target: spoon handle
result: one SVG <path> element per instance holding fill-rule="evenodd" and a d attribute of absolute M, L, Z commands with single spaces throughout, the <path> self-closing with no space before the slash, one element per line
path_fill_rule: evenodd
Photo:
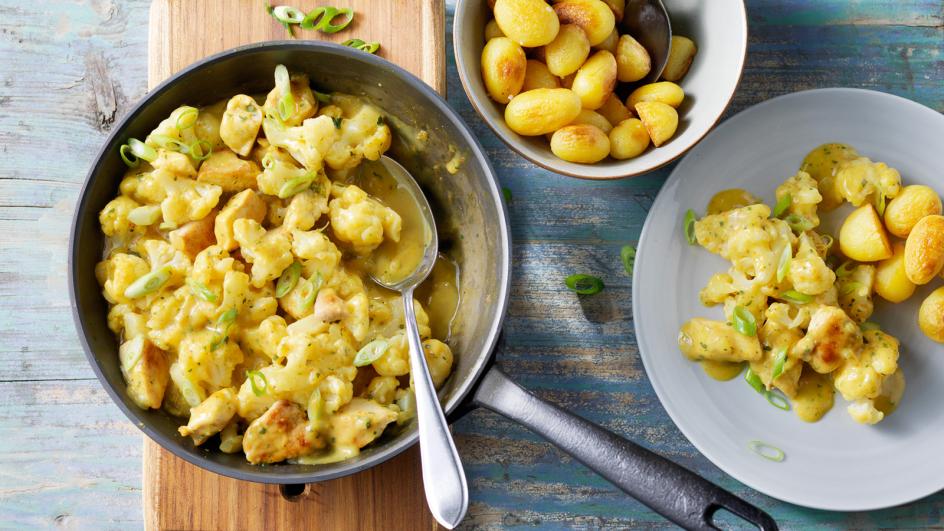
<path fill-rule="evenodd" d="M 433 516 L 444 528 L 453 529 L 464 517 L 468 507 L 469 494 L 466 478 L 430 375 L 417 325 L 413 301 L 413 289 L 403 291 L 404 317 L 410 351 L 410 365 L 416 404 L 423 479 L 427 502 Z"/>

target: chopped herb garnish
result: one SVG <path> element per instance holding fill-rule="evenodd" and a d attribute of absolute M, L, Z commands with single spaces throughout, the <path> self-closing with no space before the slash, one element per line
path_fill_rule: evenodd
<path fill-rule="evenodd" d="M 773 216 L 778 219 L 782 214 L 786 212 L 788 208 L 792 205 L 792 198 L 791 194 L 787 193 L 780 197 L 777 202 L 773 210 Z"/>
<path fill-rule="evenodd" d="M 802 293 L 795 290 L 788 290 L 783 292 L 782 292 L 779 298 L 788 302 L 796 304 L 806 304 L 812 301 L 813 297 L 807 294 Z"/>
<path fill-rule="evenodd" d="M 735 306 L 733 313 L 733 325 L 736 331 L 746 336 L 755 336 L 757 331 L 756 326 L 756 321 L 754 316 L 748 309 L 743 306 Z"/>

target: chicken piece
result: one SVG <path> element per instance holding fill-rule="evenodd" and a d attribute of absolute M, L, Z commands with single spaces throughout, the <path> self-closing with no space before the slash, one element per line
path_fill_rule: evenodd
<path fill-rule="evenodd" d="M 338 296 L 334 289 L 327 288 L 319 291 L 314 306 L 314 312 L 315 318 L 327 322 L 335 322 L 344 319 L 347 315 L 344 300 Z"/>
<path fill-rule="evenodd" d="M 253 190 L 247 189 L 233 196 L 228 202 L 216 218 L 214 228 L 217 244 L 225 250 L 230 251 L 237 248 L 238 244 L 234 236 L 233 225 L 237 219 L 251 219 L 261 223 L 265 218 L 267 210 L 267 205 Z"/>
<path fill-rule="evenodd" d="M 357 397 L 353 399 L 343 407 L 330 419 L 331 429 L 336 446 L 342 447 L 351 446 L 362 448 L 382 434 L 386 426 L 397 419 L 397 413 L 371 400 Z"/>
<path fill-rule="evenodd" d="M 679 332 L 678 343 L 682 353 L 692 361 L 710 360 L 732 362 L 761 360 L 762 355 L 761 346 L 756 336 L 747 336 L 740 333 L 724 322 L 700 318 L 694 318 L 684 324 Z"/>
<path fill-rule="evenodd" d="M 188 424 L 179 428 L 178 432 L 184 437 L 190 436 L 196 446 L 200 446 L 208 439 L 222 430 L 230 421 L 236 413 L 236 395 L 232 387 L 218 390 L 197 406 L 190 409 L 190 418 Z"/>
<path fill-rule="evenodd" d="M 807 362 L 813 369 L 820 373 L 826 373 L 831 372 L 837 368 L 847 359 L 856 356 L 862 347 L 862 335 L 858 325 L 839 308 L 830 306 L 821 306 L 812 314 L 806 336 L 793 347 L 792 356 L 800 358 Z"/>
<path fill-rule="evenodd" d="M 250 424 L 243 436 L 243 450 L 248 461 L 253 464 L 274 463 L 310 453 L 325 446 L 325 442 L 309 429 L 305 412 L 297 404 L 284 400 L 278 400 L 261 416 Z"/>
<path fill-rule="evenodd" d="M 263 120 L 262 110 L 250 96 L 239 94 L 231 98 L 228 102 L 221 121 L 219 132 L 221 140 L 232 150 L 243 157 L 248 156 L 254 144 Z"/>
<path fill-rule="evenodd" d="M 143 409 L 157 409 L 161 406 L 169 378 L 169 362 L 166 354 L 152 343 L 142 334 L 120 345 L 119 356 L 121 371 L 126 382 L 128 395 L 134 403 Z"/>
<path fill-rule="evenodd" d="M 260 168 L 254 161 L 241 159 L 232 151 L 225 149 L 212 153 L 208 159 L 201 164 L 197 177 L 197 182 L 203 182 L 220 186 L 225 194 L 239 192 L 245 189 L 257 189 L 257 183 L 256 177 L 261 172 Z"/>
<path fill-rule="evenodd" d="M 209 214 L 202 219 L 189 222 L 177 229 L 172 231 L 168 235 L 168 239 L 175 248 L 183 252 L 193 260 L 204 249 L 216 243 L 216 237 L 214 233 L 215 222 L 218 212 L 213 209 Z"/>

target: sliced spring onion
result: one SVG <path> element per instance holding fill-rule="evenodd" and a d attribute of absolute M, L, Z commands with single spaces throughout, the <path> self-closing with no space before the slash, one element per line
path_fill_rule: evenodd
<path fill-rule="evenodd" d="M 636 255 L 636 249 L 630 245 L 626 245 L 621 248 L 620 257 L 626 273 L 631 276 L 633 275 L 634 263 Z"/>
<path fill-rule="evenodd" d="M 372 364 L 380 358 L 387 350 L 390 344 L 383 338 L 373 340 L 358 351 L 353 362 L 356 367 L 361 367 Z"/>
<path fill-rule="evenodd" d="M 284 199 L 292 196 L 310 187 L 314 179 L 314 174 L 310 172 L 304 175 L 290 179 L 281 185 L 277 194 L 279 198 Z"/>
<path fill-rule="evenodd" d="M 123 161 L 130 167 L 135 167 L 139 164 L 140 160 L 144 160 L 148 162 L 153 162 L 157 157 L 157 153 L 154 148 L 135 138 L 130 138 L 128 142 L 119 149 L 119 153 Z"/>
<path fill-rule="evenodd" d="M 309 279 L 309 293 L 307 293 L 302 301 L 302 309 L 313 306 L 317 295 L 323 284 L 323 279 L 319 271 L 314 278 Z"/>
<path fill-rule="evenodd" d="M 128 213 L 128 220 L 137 225 L 144 226 L 149 226 L 154 224 L 160 219 L 162 214 L 161 207 L 158 205 L 144 205 L 135 208 Z"/>
<path fill-rule="evenodd" d="M 851 274 L 852 270 L 855 268 L 855 264 L 851 261 L 845 261 L 840 267 L 836 269 L 835 273 L 837 278 L 843 278 Z"/>
<path fill-rule="evenodd" d="M 322 93 L 317 91 L 313 91 L 316 98 L 318 102 L 323 104 L 327 104 L 331 102 L 331 94 Z"/>
<path fill-rule="evenodd" d="M 746 336 L 755 336 L 757 331 L 756 322 L 754 315 L 749 310 L 743 306 L 735 306 L 733 313 L 733 325 L 736 331 Z"/>
<path fill-rule="evenodd" d="M 756 454 L 765 459 L 776 462 L 782 462 L 785 458 L 785 454 L 783 450 L 764 442 L 757 440 L 753 440 L 748 443 L 748 447 Z"/>
<path fill-rule="evenodd" d="M 208 159 L 212 153 L 212 146 L 207 140 L 198 139 L 188 147 L 190 156 L 196 160 L 202 161 Z"/>
<path fill-rule="evenodd" d="M 296 261 L 283 271 L 277 282 L 275 293 L 276 298 L 281 298 L 291 291 L 294 288 L 298 281 L 302 271 L 302 264 Z"/>
<path fill-rule="evenodd" d="M 756 392 L 761 393 L 765 393 L 766 389 L 760 377 L 749 368 L 745 374 L 744 379 Z"/>
<path fill-rule="evenodd" d="M 188 278 L 186 282 L 192 294 L 208 302 L 215 302 L 217 299 L 217 295 L 204 284 L 192 278 Z"/>
<path fill-rule="evenodd" d="M 865 289 L 866 287 L 862 282 L 853 281 L 845 283 L 841 292 L 842 295 L 848 295 L 858 291 Z"/>
<path fill-rule="evenodd" d="M 876 192 L 875 207 L 876 211 L 879 216 L 883 216 L 885 211 L 886 205 L 886 198 L 883 192 L 880 190 Z"/>
<path fill-rule="evenodd" d="M 592 295 L 598 293 L 604 289 L 604 284 L 602 280 L 595 276 L 583 274 L 576 274 L 566 277 L 565 282 L 566 287 L 577 294 L 584 295 Z"/>
<path fill-rule="evenodd" d="M 794 213 L 786 216 L 784 220 L 794 232 L 801 233 L 814 228 L 814 223 L 810 220 Z"/>
<path fill-rule="evenodd" d="M 267 393 L 269 385 L 265 374 L 257 370 L 251 370 L 246 372 L 246 376 L 250 383 L 251 389 L 255 396 L 261 396 Z"/>
<path fill-rule="evenodd" d="M 870 321 L 866 321 L 859 324 L 860 328 L 863 331 L 881 330 L 880 326 L 876 323 Z"/>
<path fill-rule="evenodd" d="M 313 392 L 309 399 L 307 410 L 309 424 L 319 428 L 324 412 L 324 401 L 320 393 L 320 389 L 316 388 Z"/>
<path fill-rule="evenodd" d="M 327 8 L 321 19 L 314 29 L 327 33 L 336 33 L 341 31 L 351 24 L 354 18 L 354 12 L 352 8 Z M 333 24 L 334 19 L 340 17 L 348 17 L 339 24 Z M 333 14 L 330 10 L 334 10 Z"/>
<path fill-rule="evenodd" d="M 282 20 L 275 16 L 275 7 L 271 6 L 267 1 L 264 5 L 265 6 L 266 12 L 274 18 L 285 28 L 291 38 L 295 37 L 292 23 L 286 22 Z"/>
<path fill-rule="evenodd" d="M 170 279 L 171 273 L 170 265 L 166 265 L 141 276 L 128 286 L 124 292 L 124 296 L 128 298 L 137 298 L 156 291 Z"/>
<path fill-rule="evenodd" d="M 188 106 L 184 106 L 177 116 L 176 127 L 179 130 L 184 130 L 194 126 L 197 120 L 200 111 L 196 108 Z"/>
<path fill-rule="evenodd" d="M 287 69 L 284 65 L 280 64 L 276 66 L 274 75 L 276 87 L 282 95 L 277 104 L 278 118 L 283 122 L 289 119 L 296 111 L 296 105 L 291 90 L 291 82 L 289 73 Z"/>
<path fill-rule="evenodd" d="M 234 307 L 221 314 L 217 321 L 217 326 L 221 331 L 225 332 L 229 327 L 235 320 L 238 314 L 238 310 Z"/>
<path fill-rule="evenodd" d="M 778 283 L 782 282 L 789 272 L 792 259 L 792 247 L 788 242 L 785 246 L 781 254 L 778 265 L 776 276 Z"/>
<path fill-rule="evenodd" d="M 512 192 L 508 187 L 502 187 L 502 192 L 505 199 L 506 203 L 510 203 L 513 201 L 513 197 Z"/>
<path fill-rule="evenodd" d="M 171 151 L 175 151 L 187 154 L 190 150 L 188 145 L 175 138 L 161 134 L 152 134 L 147 137 L 147 142 L 152 143 L 159 148 Z"/>
<path fill-rule="evenodd" d="M 791 409 L 789 401 L 782 395 L 778 392 L 772 391 L 768 391 L 765 393 L 765 397 L 768 402 L 775 407 L 784 411 L 788 411 Z"/>
<path fill-rule="evenodd" d="M 802 293 L 795 290 L 788 290 L 783 292 L 782 292 L 779 298 L 788 302 L 796 304 L 806 304 L 812 301 L 813 297 L 807 294 Z"/>
<path fill-rule="evenodd" d="M 340 129 L 341 127 L 342 122 L 343 118 L 341 117 L 332 117 L 332 120 L 336 129 Z"/>
<path fill-rule="evenodd" d="M 787 348 L 782 346 L 776 349 L 774 353 L 774 361 L 771 378 L 771 381 L 776 380 L 783 372 L 787 357 Z"/>
<path fill-rule="evenodd" d="M 833 237 L 827 234 L 825 235 L 820 235 L 821 238 L 823 242 L 823 245 L 827 251 L 831 248 L 834 243 L 834 241 Z"/>
<path fill-rule="evenodd" d="M 686 239 L 690 245 L 694 245 L 696 242 L 695 232 L 694 227 L 696 219 L 696 214 L 692 209 L 688 209 L 684 217 L 683 228 Z"/>
<path fill-rule="evenodd" d="M 342 42 L 342 45 L 350 47 L 373 54 L 380 48 L 380 43 L 377 41 L 366 42 L 361 39 L 353 38 Z"/>
<path fill-rule="evenodd" d="M 791 194 L 787 193 L 780 197 L 777 202 L 773 210 L 773 216 L 778 219 L 792 204 L 792 198 Z"/>
<path fill-rule="evenodd" d="M 329 9 L 334 13 L 336 13 L 336 9 L 332 7 L 317 7 L 307 14 L 300 24 L 303 29 L 315 29 L 318 24 L 318 19 L 327 13 Z"/>
<path fill-rule="evenodd" d="M 278 116 L 283 122 L 286 121 L 294 115 L 296 111 L 296 104 L 293 95 L 289 92 L 284 94 L 278 103 Z"/>
<path fill-rule="evenodd" d="M 280 22 L 284 24 L 300 24 L 305 18 L 305 14 L 300 10 L 294 7 L 282 5 L 284 6 L 277 6 L 272 8 L 272 16 L 276 18 Z"/>

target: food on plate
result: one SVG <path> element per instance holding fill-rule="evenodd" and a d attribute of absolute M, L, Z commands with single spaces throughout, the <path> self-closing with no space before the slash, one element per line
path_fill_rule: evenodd
<path fill-rule="evenodd" d="M 108 325 L 118 338 L 120 366 L 130 400 L 143 409 L 161 409 L 184 420 L 178 432 L 198 446 L 214 443 L 225 453 L 243 452 L 250 463 L 326 463 L 352 457 L 394 425 L 407 423 L 415 414 L 400 295 L 375 285 L 367 272 L 384 277 L 407 274 L 426 245 L 419 214 L 406 207 L 410 198 L 376 160 L 391 146 L 391 131 L 381 110 L 354 96 L 339 93 L 314 95 L 306 76 L 277 67 L 274 88 L 266 95 L 236 95 L 208 107 L 179 107 L 142 142 L 131 138 L 120 153 L 130 168 L 121 181 L 118 194 L 98 216 L 107 244 L 95 272 L 109 306 Z M 443 257 L 413 301 L 433 382 L 441 386 L 451 373 L 454 357 L 447 341 L 458 298 L 456 268 Z"/>
<path fill-rule="evenodd" d="M 658 147 L 670 141 L 678 129 L 680 108 L 685 100 L 685 90 L 680 86 L 697 52 L 696 44 L 687 37 L 673 36 L 671 52 L 661 82 L 639 85 L 652 69 L 650 53 L 631 35 L 619 33 L 626 2 L 620 0 L 556 0 L 549 4 L 542 0 L 496 0 L 492 6 L 494 17 L 484 28 L 485 44 L 481 57 L 482 78 L 490 98 L 505 107 L 505 124 L 521 136 L 546 136 L 553 154 L 569 162 L 592 164 L 606 159 L 627 160 L 643 154 L 650 145 Z M 557 131 L 570 126 L 594 126 L 567 130 L 556 136 Z M 629 119 L 637 119 L 621 127 L 614 139 L 612 132 Z M 603 145 L 609 145 L 610 152 L 600 156 Z M 587 111 L 596 111 L 597 115 L 586 115 Z"/>
<path fill-rule="evenodd" d="M 805 421 L 814 422 L 831 410 L 836 390 L 847 403 L 847 412 L 857 423 L 876 424 L 894 411 L 902 397 L 906 383 L 899 365 L 900 345 L 897 339 L 869 320 L 875 307 L 874 293 L 890 303 L 906 301 L 920 284 L 931 282 L 944 268 L 944 222 L 937 193 L 923 185 L 901 186 L 901 176 L 896 169 L 859 155 L 853 147 L 835 143 L 820 146 L 807 155 L 797 173 L 784 181 L 776 190 L 772 208 L 742 189 L 722 190 L 713 196 L 700 220 L 690 209 L 683 222 L 687 239 L 730 261 L 729 271 L 713 275 L 699 294 L 705 306 L 723 306 L 724 321 L 695 317 L 681 325 L 678 340 L 680 351 L 689 359 L 700 363 L 709 375 L 721 380 L 733 378 L 747 366 L 746 381 L 778 408 L 792 409 Z M 918 317 L 918 326 L 931 339 L 944 343 L 944 288 L 937 288 L 922 304 Z M 831 236 L 820 229 L 819 209 L 828 197 L 830 211 L 846 201 L 855 207 L 845 219 L 838 233 L 838 247 Z M 636 104 L 669 106 L 664 99 L 657 98 Z"/>

